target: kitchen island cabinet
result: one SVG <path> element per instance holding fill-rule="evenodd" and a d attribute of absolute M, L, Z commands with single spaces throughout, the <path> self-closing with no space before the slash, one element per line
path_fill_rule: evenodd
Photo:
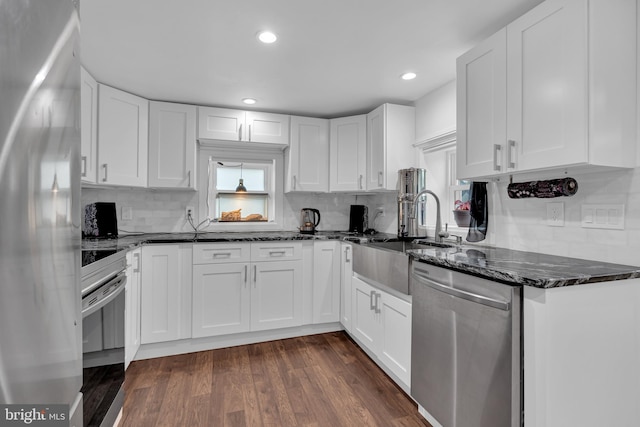
<path fill-rule="evenodd" d="M 99 83 L 98 88 L 98 169 L 98 184 L 137 187 L 147 187 L 148 146 L 148 133 L 149 105 L 148 100 Z"/>
<path fill-rule="evenodd" d="M 547 0 L 459 58 L 457 62 L 457 137 L 457 174 L 459 179 L 487 180 L 506 174 L 548 170 L 622 168 L 635 168 L 636 138 L 636 2 L 627 0 L 600 1 L 592 0 Z"/>

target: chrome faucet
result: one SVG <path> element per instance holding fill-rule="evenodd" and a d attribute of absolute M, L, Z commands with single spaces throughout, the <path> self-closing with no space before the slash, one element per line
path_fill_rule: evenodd
<path fill-rule="evenodd" d="M 449 232 L 443 232 L 442 230 L 440 210 L 440 203 L 439 199 L 436 194 L 429 190 L 423 190 L 416 195 L 413 201 L 413 210 L 411 218 L 415 218 L 417 209 L 416 208 L 419 198 L 424 195 L 428 194 L 432 195 L 435 199 L 436 203 L 436 221 L 435 238 L 436 242 L 441 242 L 445 238 L 449 236 Z M 426 197 L 425 200 L 426 203 Z"/>

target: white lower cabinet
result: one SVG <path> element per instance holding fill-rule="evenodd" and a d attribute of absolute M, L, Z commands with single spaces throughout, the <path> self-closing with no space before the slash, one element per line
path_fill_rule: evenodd
<path fill-rule="evenodd" d="M 139 248 L 127 252 L 127 267 L 126 271 L 127 281 L 125 289 L 125 369 L 135 357 L 141 343 L 141 329 L 140 306 L 141 282 L 141 249 Z"/>
<path fill-rule="evenodd" d="M 411 304 L 363 281 L 357 277 L 352 277 L 352 307 L 351 332 L 357 340 L 379 359 L 384 366 L 408 387 L 410 386 L 411 346 Z"/>
<path fill-rule="evenodd" d="M 336 241 L 319 241 L 314 243 L 313 282 L 313 322 L 314 324 L 340 321 L 340 243 Z"/>
<path fill-rule="evenodd" d="M 188 318 L 191 312 L 192 256 L 191 251 L 191 244 L 159 244 L 142 247 L 142 261 L 141 268 L 142 272 L 141 301 L 141 343 L 145 344 L 177 340 L 191 337 L 191 324 Z"/>
<path fill-rule="evenodd" d="M 351 305 L 352 297 L 352 277 L 353 273 L 352 254 L 352 248 L 350 243 L 341 243 L 341 257 L 340 272 L 341 276 L 340 285 L 341 292 L 340 317 L 340 321 L 346 331 L 351 332 L 352 324 L 351 317 L 352 309 Z"/>
<path fill-rule="evenodd" d="M 271 242 L 269 243 L 219 243 L 194 245 L 192 325 L 192 337 L 203 337 L 262 330 L 299 326 L 303 323 L 302 262 L 301 258 L 302 244 L 298 242 Z"/>

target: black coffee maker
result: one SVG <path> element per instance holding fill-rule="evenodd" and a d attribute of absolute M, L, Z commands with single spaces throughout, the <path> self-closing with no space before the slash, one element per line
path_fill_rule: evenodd
<path fill-rule="evenodd" d="M 368 210 L 367 206 L 361 205 L 350 205 L 350 211 L 349 232 L 361 234 L 365 232 L 368 228 Z"/>

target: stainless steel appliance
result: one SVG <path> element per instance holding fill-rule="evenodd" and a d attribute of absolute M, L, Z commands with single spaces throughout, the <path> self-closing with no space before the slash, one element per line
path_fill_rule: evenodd
<path fill-rule="evenodd" d="M 0 1 L 0 155 L 0 278 L 0 404 L 20 404 L 25 411 L 39 412 L 49 405 L 68 405 L 67 419 L 72 427 L 82 424 L 82 354 L 81 331 L 80 244 L 80 72 L 78 44 L 78 16 L 71 0 L 25 1 Z M 1 410 L 0 419 L 7 413 Z"/>
<path fill-rule="evenodd" d="M 350 205 L 349 227 L 348 231 L 352 233 L 356 233 L 361 234 L 365 232 L 368 228 L 368 210 L 367 206 L 363 205 Z"/>
<path fill-rule="evenodd" d="M 431 424 L 449 427 L 520 427 L 522 422 L 522 363 L 521 319 L 522 287 L 503 284 L 412 260 L 411 265 L 410 290 L 413 299 L 412 316 L 412 336 L 411 395 L 425 411 L 424 415 Z"/>
<path fill-rule="evenodd" d="M 83 354 L 83 379 L 82 392 L 84 396 L 84 426 L 112 426 L 123 406 L 124 396 L 123 386 L 125 373 L 124 358 L 124 334 L 125 296 L 124 291 L 126 283 L 126 252 L 113 250 L 83 250 L 82 282 Z"/>
<path fill-rule="evenodd" d="M 397 234 L 399 238 L 406 239 L 425 238 L 427 235 L 425 224 L 425 209 L 423 203 L 414 203 L 415 196 L 425 189 L 426 177 L 426 170 L 421 168 L 410 168 L 398 170 L 398 229 Z"/>
<path fill-rule="evenodd" d="M 321 217 L 319 210 L 311 208 L 302 208 L 301 211 L 301 224 L 299 229 L 301 233 L 310 234 L 315 233 L 316 229 L 320 222 Z"/>

